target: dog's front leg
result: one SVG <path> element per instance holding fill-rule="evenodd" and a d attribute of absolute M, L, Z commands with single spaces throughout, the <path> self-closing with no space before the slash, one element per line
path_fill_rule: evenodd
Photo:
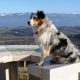
<path fill-rule="evenodd" d="M 40 62 L 38 64 L 39 66 L 43 65 L 44 60 L 48 55 L 49 57 L 50 51 L 50 47 L 46 47 L 46 46 L 42 48 L 41 57 Z"/>

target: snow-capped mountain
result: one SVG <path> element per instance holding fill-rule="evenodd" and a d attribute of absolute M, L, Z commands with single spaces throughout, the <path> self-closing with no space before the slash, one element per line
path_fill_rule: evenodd
<path fill-rule="evenodd" d="M 29 20 L 30 14 L 28 13 L 14 13 L 10 14 L 0 13 L 0 27 L 12 27 L 16 26 L 14 27 L 19 26 L 28 26 L 26 22 Z M 55 13 L 51 14 L 46 14 L 49 16 L 50 20 L 52 20 L 53 23 L 57 26 L 80 26 L 80 14 L 60 14 Z"/>
<path fill-rule="evenodd" d="M 6 16 L 8 14 L 2 13 L 0 13 L 0 18 L 2 16 Z"/>

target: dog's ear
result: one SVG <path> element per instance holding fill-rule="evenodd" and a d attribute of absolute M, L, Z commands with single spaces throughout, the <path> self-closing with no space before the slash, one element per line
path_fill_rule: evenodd
<path fill-rule="evenodd" d="M 45 15 L 43 11 L 37 11 L 37 14 L 38 18 L 43 19 L 45 18 Z"/>
<path fill-rule="evenodd" d="M 34 13 L 31 13 L 30 19 L 31 19 Z"/>

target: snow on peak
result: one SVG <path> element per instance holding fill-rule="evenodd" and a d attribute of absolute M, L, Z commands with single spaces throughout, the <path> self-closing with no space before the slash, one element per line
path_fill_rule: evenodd
<path fill-rule="evenodd" d="M 8 14 L 2 13 L 0 13 L 0 16 L 6 16 Z"/>

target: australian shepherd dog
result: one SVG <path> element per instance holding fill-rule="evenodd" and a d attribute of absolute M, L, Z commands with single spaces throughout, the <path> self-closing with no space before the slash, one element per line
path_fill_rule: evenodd
<path fill-rule="evenodd" d="M 48 18 L 43 11 L 37 11 L 36 13 L 32 13 L 29 22 L 28 20 L 28 25 L 32 26 L 33 30 L 35 34 L 35 39 L 36 43 L 40 46 L 41 50 L 41 59 L 39 63 L 37 64 L 39 65 L 43 65 L 44 60 L 47 56 L 51 55 L 52 57 L 51 63 L 58 63 L 65 64 L 79 62 L 80 60 L 80 53 L 79 51 L 71 41 L 68 37 L 58 30 L 55 26 Z"/>

